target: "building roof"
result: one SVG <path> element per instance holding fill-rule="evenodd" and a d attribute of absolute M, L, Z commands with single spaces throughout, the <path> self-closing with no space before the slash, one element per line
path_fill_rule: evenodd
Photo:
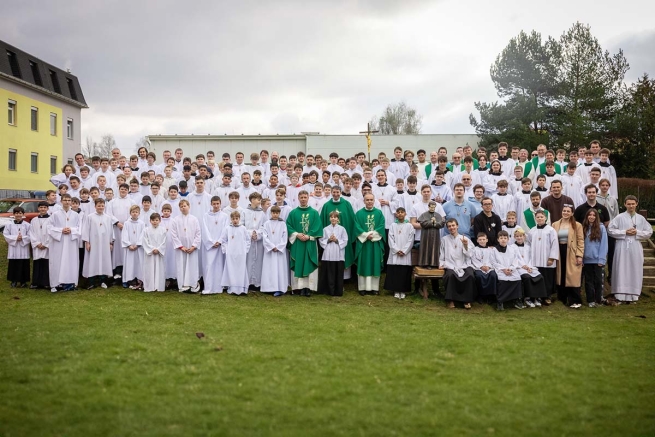
<path fill-rule="evenodd" d="M 0 77 L 16 82 L 33 89 L 80 107 L 88 108 L 78 78 L 70 73 L 54 66 L 5 42 L 0 39 Z"/>

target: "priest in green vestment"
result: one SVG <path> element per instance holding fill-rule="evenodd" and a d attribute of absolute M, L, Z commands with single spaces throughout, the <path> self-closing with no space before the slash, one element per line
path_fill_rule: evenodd
<path fill-rule="evenodd" d="M 339 211 L 339 224 L 346 229 L 348 237 L 348 244 L 345 249 L 345 269 L 349 269 L 353 263 L 354 257 L 353 246 L 355 241 L 354 222 L 355 214 L 351 204 L 347 201 L 341 198 L 341 190 L 338 186 L 334 186 L 331 190 L 332 198 L 324 203 L 321 209 L 321 220 L 323 228 L 330 225 L 330 221 L 329 216 L 332 211 Z"/>
<path fill-rule="evenodd" d="M 375 200 L 373 194 L 365 194 L 364 199 L 365 207 L 357 212 L 355 216 L 354 232 L 357 239 L 356 244 L 356 252 L 355 257 L 357 261 L 358 287 L 360 295 L 365 295 L 367 291 L 375 294 L 379 294 L 379 281 L 383 266 L 384 259 L 385 227 L 385 220 L 383 212 L 373 206 Z"/>
<path fill-rule="evenodd" d="M 299 206 L 290 212 L 286 220 L 289 241 L 290 267 L 293 273 L 291 280 L 292 290 L 304 296 L 310 297 L 310 290 L 316 291 L 318 283 L 318 268 L 319 262 L 317 240 L 322 237 L 323 231 L 319 214 L 316 210 L 308 206 L 309 196 L 307 191 L 303 190 L 298 193 Z M 282 272 L 275 272 L 274 274 L 282 274 Z"/>

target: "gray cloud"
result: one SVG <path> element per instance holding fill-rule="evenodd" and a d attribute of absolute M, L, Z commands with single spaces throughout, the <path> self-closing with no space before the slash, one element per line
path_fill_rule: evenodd
<path fill-rule="evenodd" d="M 150 133 L 286 133 L 308 131 L 331 133 L 353 133 L 363 129 L 372 115 L 380 113 L 387 104 L 404 100 L 424 115 L 423 131 L 427 133 L 472 133 L 468 118 L 475 100 L 492 101 L 497 98 L 489 76 L 489 66 L 499 51 L 523 28 L 558 35 L 574 20 L 560 15 L 534 15 L 516 0 L 472 5 L 438 1 L 350 0 L 325 1 L 231 2 L 196 1 L 191 3 L 171 0 L 95 2 L 72 0 L 65 2 L 25 1 L 0 4 L 0 38 L 56 65 L 70 68 L 79 78 L 91 109 L 83 112 L 83 136 L 113 132 L 121 146 L 130 148 L 140 136 Z M 591 2 L 572 3 L 556 0 L 571 9 L 571 14 L 588 14 L 589 22 L 601 21 L 592 30 L 602 42 L 609 40 L 623 48 L 634 72 L 653 71 L 653 57 L 646 54 L 654 45 L 653 33 L 639 35 L 638 30 L 651 28 L 648 20 L 638 25 L 639 17 L 620 28 L 613 29 L 601 22 L 609 11 Z"/>

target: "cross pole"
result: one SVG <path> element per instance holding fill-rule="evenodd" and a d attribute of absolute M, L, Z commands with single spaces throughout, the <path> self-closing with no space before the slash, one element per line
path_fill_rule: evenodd
<path fill-rule="evenodd" d="M 369 163 L 371 160 L 370 156 L 371 148 L 371 142 L 372 144 L 371 135 L 373 133 L 377 133 L 380 131 L 378 130 L 371 130 L 370 123 L 371 122 L 367 123 L 367 131 L 361 131 L 358 133 L 362 134 L 366 134 L 365 136 L 367 140 L 368 158 Z"/>

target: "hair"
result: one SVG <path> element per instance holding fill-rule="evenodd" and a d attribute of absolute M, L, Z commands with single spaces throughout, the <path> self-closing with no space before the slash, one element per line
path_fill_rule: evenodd
<path fill-rule="evenodd" d="M 538 215 L 543 215 L 545 217 L 546 215 L 544 211 L 542 210 L 537 211 L 535 214 L 535 218 Z"/>
<path fill-rule="evenodd" d="M 279 206 L 275 205 L 270 208 L 270 210 L 271 214 L 275 213 L 279 213 L 281 212 L 281 208 Z"/>
<path fill-rule="evenodd" d="M 406 212 L 406 209 L 403 207 L 398 207 L 396 210 L 396 212 Z M 432 203 L 432 202 L 433 201 L 429 202 Z"/>
<path fill-rule="evenodd" d="M 521 184 L 530 183 L 532 182 L 530 178 L 529 178 L 526 177 L 521 180 Z"/>
<path fill-rule="evenodd" d="M 539 192 L 537 191 L 533 191 L 530 195 L 530 197 L 531 199 L 537 197 L 541 198 L 541 196 Z"/>
<path fill-rule="evenodd" d="M 412 183 L 416 184 L 417 183 L 417 179 L 416 176 L 411 175 L 407 177 L 407 184 Z"/>
<path fill-rule="evenodd" d="M 606 178 L 602 178 L 604 179 L 600 179 L 599 183 L 598 181 L 599 187 L 602 183 L 606 182 L 609 185 L 611 186 L 611 182 Z"/>
<path fill-rule="evenodd" d="M 12 213 L 23 213 L 25 212 L 24 208 L 23 208 L 19 206 L 15 207 L 14 207 L 12 211 L 14 212 Z"/>
<path fill-rule="evenodd" d="M 163 205 L 161 209 L 163 210 L 161 211 L 168 210 L 172 212 L 172 206 L 169 204 L 167 203 Z"/>
<path fill-rule="evenodd" d="M 235 218 L 240 219 L 241 215 L 239 211 L 232 211 L 230 214 L 230 218 L 233 219 Z"/>
<path fill-rule="evenodd" d="M 602 236 L 600 226 L 601 226 L 599 214 L 597 210 L 590 208 L 585 215 L 582 226 L 583 226 L 584 235 L 588 235 L 590 241 L 601 241 Z M 590 223 L 588 219 L 590 214 L 594 214 L 596 219 L 593 223 Z"/>
<path fill-rule="evenodd" d="M 595 189 L 593 190 L 597 193 L 598 192 L 598 188 L 593 184 L 589 184 L 584 187 L 584 192 L 586 196 L 587 191 L 591 189 Z"/>
<path fill-rule="evenodd" d="M 542 180 L 546 181 L 545 180 L 547 179 L 545 175 L 543 174 L 539 174 L 541 175 L 538 175 L 536 179 L 537 181 Z"/>
<path fill-rule="evenodd" d="M 446 228 L 447 227 L 449 223 L 453 222 L 457 224 L 458 226 L 458 223 L 456 219 L 452 218 L 447 220 L 445 226 L 446 224 Z"/>
<path fill-rule="evenodd" d="M 483 232 L 479 232 L 476 236 L 476 238 L 480 238 L 482 237 L 487 238 L 487 235 Z"/>
<path fill-rule="evenodd" d="M 72 199 L 71 195 L 69 194 L 62 194 L 60 197 L 60 201 L 66 199 Z"/>
<path fill-rule="evenodd" d="M 552 181 L 551 182 L 551 188 L 552 186 L 552 185 L 557 183 L 558 184 L 561 186 L 563 185 L 561 180 L 555 179 Z"/>
<path fill-rule="evenodd" d="M 183 199 L 179 202 L 178 206 L 181 206 L 185 204 L 188 206 L 190 206 L 190 202 L 188 200 L 184 199 Z"/>
<path fill-rule="evenodd" d="M 625 203 L 629 200 L 633 200 L 638 203 L 639 203 L 638 198 L 636 196 L 632 195 L 627 195 L 624 200 L 624 204 Z"/>
<path fill-rule="evenodd" d="M 260 199 L 261 201 L 262 197 L 261 194 L 257 192 L 254 192 L 249 195 L 248 199 L 251 201 L 254 199 Z"/>
<path fill-rule="evenodd" d="M 152 203 L 152 198 L 148 195 L 146 195 L 142 197 L 142 200 L 141 198 L 142 203 L 144 202 L 148 202 Z"/>
<path fill-rule="evenodd" d="M 597 167 L 592 167 L 590 171 L 590 173 L 595 173 L 593 172 L 601 173 L 601 169 Z"/>
<path fill-rule="evenodd" d="M 507 231 L 503 230 L 502 230 L 498 232 L 497 237 L 508 237 L 509 239 L 509 233 Z"/>
<path fill-rule="evenodd" d="M 101 204 L 105 204 L 105 200 L 101 198 L 97 198 L 99 199 L 95 199 L 94 204 L 96 205 Z M 133 206 L 132 208 L 129 210 L 132 210 Z"/>
<path fill-rule="evenodd" d="M 506 217 L 511 217 L 509 216 L 517 217 L 517 212 L 515 211 L 509 211 L 506 213 Z"/>
<path fill-rule="evenodd" d="M 335 211 L 330 212 L 329 217 L 334 217 L 339 218 L 340 216 L 340 214 L 338 210 L 333 210 Z"/>
<path fill-rule="evenodd" d="M 502 179 L 497 182 L 497 187 L 508 187 L 508 182 L 506 180 Z"/>
<path fill-rule="evenodd" d="M 90 193 L 89 189 L 86 188 L 82 188 L 79 192 L 80 195 L 84 194 L 88 194 Z"/>
<path fill-rule="evenodd" d="M 480 184 L 475 184 L 477 185 L 473 186 L 472 191 L 473 189 L 473 193 L 479 189 L 485 190 L 484 186 Z"/>
<path fill-rule="evenodd" d="M 240 195 L 237 191 L 233 191 L 229 193 L 228 198 L 229 199 L 234 199 L 232 198 L 240 199 Z"/>

